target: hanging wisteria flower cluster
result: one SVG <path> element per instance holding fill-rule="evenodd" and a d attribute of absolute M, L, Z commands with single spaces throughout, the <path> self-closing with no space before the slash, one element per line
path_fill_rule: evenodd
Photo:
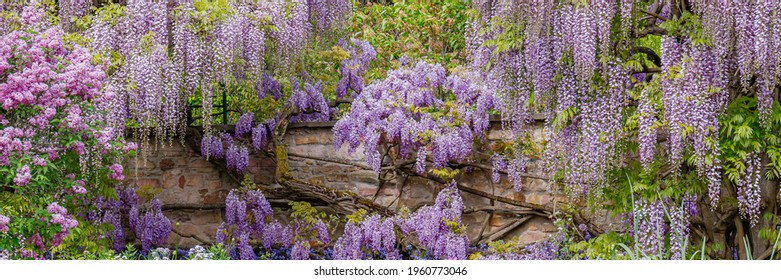
<path fill-rule="evenodd" d="M 131 208 L 129 227 L 135 231 L 136 237 L 141 240 L 142 247 L 142 251 L 146 251 L 155 246 L 159 246 L 166 245 L 172 229 L 172 226 L 170 220 L 162 214 L 161 205 L 159 199 L 152 199 L 149 207 L 143 215 L 140 214 L 138 208 Z"/>
<path fill-rule="evenodd" d="M 350 220 L 345 225 L 344 234 L 332 243 L 329 237 L 329 225 L 320 218 L 314 216 L 298 217 L 293 213 L 293 219 L 286 226 L 273 218 L 274 212 L 262 192 L 257 190 L 233 189 L 226 198 L 225 221 L 217 228 L 216 243 L 224 245 L 232 259 L 254 260 L 261 255 L 270 255 L 272 259 L 311 259 L 316 251 L 328 259 L 346 260 L 351 259 L 401 259 L 403 255 L 398 245 L 402 242 L 409 244 L 408 252 L 417 258 L 438 259 L 466 259 L 469 249 L 469 243 L 461 217 L 463 210 L 463 202 L 454 183 L 450 183 L 438 194 L 434 205 L 422 207 L 413 213 L 384 218 L 376 214 L 362 215 L 359 220 Z"/>
<path fill-rule="evenodd" d="M 463 202 L 454 182 L 446 185 L 444 189 L 438 193 L 435 204 L 431 206 L 425 206 L 406 216 L 399 216 L 383 218 L 376 214 L 364 216 L 361 221 L 349 221 L 345 226 L 344 234 L 338 239 L 334 245 L 332 258 L 342 260 L 375 259 L 401 259 L 401 253 L 397 245 L 404 241 L 409 245 L 406 249 L 412 258 L 427 259 L 466 259 L 469 249 L 469 241 L 465 234 L 461 218 L 463 210 Z M 402 234 L 397 237 L 397 231 Z"/>
<path fill-rule="evenodd" d="M 107 234 L 107 239 L 112 240 L 112 247 L 115 252 L 121 252 L 125 244 L 125 228 L 128 228 L 135 238 L 141 242 L 142 254 L 155 247 L 168 245 L 168 238 L 172 229 L 172 225 L 169 219 L 163 215 L 161 202 L 156 198 L 150 199 L 139 197 L 138 189 L 119 185 L 114 188 L 116 198 L 97 196 L 89 203 L 92 209 L 81 214 L 86 221 L 97 224 L 107 224 L 112 226 L 112 231 Z"/>
<path fill-rule="evenodd" d="M 752 153 L 747 155 L 745 167 L 746 166 L 744 175 L 738 181 L 738 185 L 737 194 L 739 211 L 741 218 L 750 220 L 750 224 L 753 226 L 757 224 L 759 220 L 760 210 L 760 188 L 759 184 L 762 174 L 762 163 L 758 153 Z"/>
<path fill-rule="evenodd" d="M 629 72 L 620 65 L 611 45 L 611 31 L 613 19 L 618 16 L 624 21 L 629 20 L 632 3 L 622 3 L 621 7 L 614 1 L 589 1 L 577 4 L 548 1 L 501 1 L 492 5 L 483 5 L 477 8 L 483 13 L 483 20 L 471 22 L 473 31 L 467 32 L 473 64 L 484 68 L 483 76 L 493 88 L 496 106 L 510 132 L 510 140 L 520 140 L 527 132 L 535 113 L 544 113 L 547 125 L 546 130 L 549 141 L 544 157 L 551 173 L 566 169 L 564 181 L 576 194 L 586 194 L 591 186 L 604 184 L 606 171 L 617 166 L 618 136 L 621 131 L 623 109 L 628 96 L 624 93 L 629 81 Z M 523 171 L 527 161 L 522 153 L 515 152 L 509 155 L 508 174 L 513 175 Z M 521 42 L 508 47 L 503 45 L 501 39 L 520 37 Z M 512 179 L 516 189 L 521 189 L 520 180 Z M 496 165 L 504 161 L 495 160 Z"/>
<path fill-rule="evenodd" d="M 489 252 L 480 255 L 479 260 L 554 260 L 565 259 L 566 255 L 564 253 L 565 249 L 562 247 L 564 239 L 562 234 L 559 234 L 546 240 L 524 246 L 522 252 L 507 252 L 503 253 Z"/>
<path fill-rule="evenodd" d="M 661 201 L 658 200 L 654 202 L 635 201 L 635 211 L 633 217 L 636 224 L 637 231 L 633 233 L 639 242 L 636 245 L 643 254 L 650 256 L 657 256 L 663 253 L 666 249 L 664 240 L 666 228 L 665 219 L 665 207 Z"/>
<path fill-rule="evenodd" d="M 99 9 L 90 28 L 84 33 L 91 41 L 90 46 L 105 59 L 119 55 L 122 59 L 121 64 L 104 59 L 104 65 L 112 70 L 106 91 L 116 95 L 108 108 L 112 110 L 110 121 L 118 133 L 124 133 L 126 126 L 136 127 L 144 150 L 148 148 L 148 136 L 153 134 L 160 139 L 169 139 L 175 135 L 182 135 L 185 125 L 186 99 L 200 92 L 202 118 L 200 120 L 207 134 L 211 133 L 211 113 L 213 109 L 213 94 L 229 83 L 248 83 L 254 85 L 260 98 L 271 92 L 275 97 L 280 98 L 279 86 L 266 69 L 266 52 L 272 50 L 275 68 L 291 68 L 301 50 L 308 44 L 315 28 L 319 32 L 330 31 L 351 12 L 348 1 L 340 0 L 302 1 L 264 1 L 257 3 L 246 1 L 231 2 L 177 1 L 173 6 L 164 1 L 135 1 L 128 1 L 127 6 L 108 5 Z M 77 1 L 62 1 L 60 6 L 82 13 Z M 304 86 L 307 93 L 320 95 L 316 85 Z M 274 46 L 265 46 L 269 41 Z"/>
<path fill-rule="evenodd" d="M 444 188 L 437 196 L 433 206 L 425 206 L 419 209 L 409 217 L 398 222 L 403 235 L 408 236 L 413 236 L 416 243 L 426 249 L 426 253 L 437 259 L 448 259 L 453 260 L 462 259 L 466 259 L 469 247 L 469 240 L 465 233 L 461 219 L 461 215 L 463 211 L 463 202 L 454 180 Z"/>
<path fill-rule="evenodd" d="M 692 214 L 691 209 L 687 209 L 686 203 L 679 206 L 672 206 L 659 200 L 651 202 L 640 200 L 635 202 L 632 218 L 633 220 L 630 231 L 633 235 L 635 240 L 635 246 L 643 256 L 650 258 L 662 257 L 667 253 L 671 259 L 680 259 L 687 253 L 682 251 L 685 249 L 688 242 L 690 231 L 690 223 L 689 219 Z"/>
<path fill-rule="evenodd" d="M 352 11 L 351 2 L 348 0 L 308 0 L 307 2 L 309 9 L 309 15 L 310 19 L 314 24 L 314 31 L 319 35 L 323 35 L 336 28 L 346 20 L 350 15 Z"/>
<path fill-rule="evenodd" d="M 310 223 L 305 221 L 297 220 L 286 226 L 273 219 L 273 210 L 263 194 L 257 190 L 231 190 L 226 199 L 226 212 L 225 220 L 218 228 L 216 242 L 225 245 L 233 259 L 253 260 L 258 257 L 250 241 L 255 240 L 255 244 L 262 244 L 264 252 L 269 252 L 273 250 L 280 249 L 287 252 L 287 259 L 310 259 L 310 240 L 315 241 L 324 246 L 330 242 L 327 226 L 321 219 Z"/>
<path fill-rule="evenodd" d="M 323 94 L 323 88 L 321 82 L 312 83 L 311 81 L 305 81 L 302 86 L 296 77 L 291 77 L 290 81 L 292 92 L 288 102 L 295 105 L 299 109 L 300 113 L 291 117 L 290 122 L 309 121 L 329 121 L 331 110 Z"/>
<path fill-rule="evenodd" d="M 363 77 L 371 62 L 376 59 L 376 52 L 369 42 L 352 39 L 350 44 L 341 39 L 339 44 L 343 49 L 349 53 L 349 57 L 341 62 L 340 69 L 340 79 L 336 87 L 336 96 L 341 98 L 347 96 L 350 91 L 356 96 L 362 92 L 364 85 L 364 79 Z"/>
<path fill-rule="evenodd" d="M 402 258 L 396 246 L 396 242 L 397 238 L 395 230 L 395 221 L 393 217 L 382 219 L 379 215 L 375 214 L 366 217 L 358 223 L 350 221 L 345 225 L 344 234 L 338 239 L 334 245 L 333 254 L 333 259 L 344 260 L 348 260 L 371 259 L 375 258 L 392 260 Z"/>
<path fill-rule="evenodd" d="M 720 42 L 712 45 L 714 54 L 705 59 L 716 68 L 714 86 L 722 85 L 719 89 L 724 90 L 730 74 L 737 72 L 740 78 L 741 85 L 745 89 L 755 86 L 761 119 L 765 123 L 769 114 L 774 98 L 774 91 L 781 73 L 779 69 L 781 65 L 781 35 L 774 31 L 781 27 L 781 4 L 777 1 L 693 1 L 694 10 L 698 12 L 702 21 L 703 29 L 708 35 L 711 42 Z M 757 80 L 752 84 L 751 80 L 752 76 Z"/>
<path fill-rule="evenodd" d="M 781 3 L 774 1 L 692 1 L 692 13 L 682 11 L 675 1 L 666 1 L 649 7 L 654 18 L 645 30 L 630 30 L 635 2 L 631 1 L 583 1 L 579 2 L 533 1 L 482 1 L 474 5 L 482 16 L 472 20 L 465 36 L 472 63 L 485 69 L 483 76 L 495 86 L 496 106 L 516 139 L 523 135 L 533 114 L 539 112 L 545 116 L 547 145 L 544 157 L 549 171 L 554 174 L 563 171 L 563 181 L 575 194 L 587 194 L 592 187 L 605 185 L 607 172 L 621 165 L 621 139 L 625 115 L 632 101 L 627 91 L 631 89 L 629 76 L 634 72 L 640 87 L 645 87 L 638 99 L 639 159 L 647 170 L 658 157 L 657 134 L 665 135 L 667 160 L 678 171 L 686 159 L 694 165 L 700 178 L 708 182 L 708 198 L 713 207 L 718 202 L 722 175 L 719 142 L 719 117 L 729 102 L 731 86 L 758 99 L 761 122 L 766 123 L 775 98 L 781 54 L 781 36 L 771 31 L 780 24 Z M 662 37 L 657 70 L 649 71 L 650 64 L 642 67 L 621 65 L 627 58 L 619 52 L 624 45 L 614 43 L 616 34 L 611 33 L 614 24 L 620 25 L 620 40 L 652 34 Z M 661 107 L 654 104 L 648 87 L 657 87 L 661 92 Z M 504 155 L 513 167 L 524 166 L 517 156 Z M 643 84 L 647 80 L 661 80 L 658 84 Z M 730 84 L 733 74 L 738 76 L 738 83 Z M 506 161 L 493 160 L 496 168 Z M 685 158 L 689 150 L 693 151 L 692 158 Z M 655 74 L 653 79 L 646 78 L 646 74 Z M 522 38 L 519 43 L 510 38 Z M 630 55 L 637 50 L 631 46 Z"/>
<path fill-rule="evenodd" d="M 225 160 L 227 169 L 238 174 L 243 174 L 248 171 L 250 160 L 250 147 L 256 151 L 261 151 L 267 146 L 269 138 L 271 138 L 271 131 L 274 127 L 276 120 L 272 118 L 261 123 L 256 124 L 254 120 L 254 114 L 250 112 L 242 115 L 239 119 L 237 123 L 233 134 L 222 132 L 216 135 L 205 135 L 201 140 L 201 153 L 204 158 L 215 160 Z"/>
<path fill-rule="evenodd" d="M 350 112 L 338 121 L 333 128 L 335 149 L 339 148 L 346 143 L 351 153 L 363 144 L 368 164 L 378 173 L 382 165 L 379 147 L 381 139 L 388 143 L 399 143 L 400 157 L 407 158 L 416 157 L 417 172 L 424 173 L 428 154 L 434 168 L 442 168 L 451 160 L 465 160 L 472 151 L 472 141 L 476 135 L 484 134 L 487 129 L 487 115 L 478 113 L 478 110 L 486 111 L 493 108 L 492 95 L 485 90 L 486 86 L 477 78 L 470 79 L 471 72 L 455 73 L 448 77 L 442 65 L 427 64 L 421 61 L 415 64 L 396 70 L 389 71 L 387 79 L 366 86 L 352 104 Z M 455 95 L 455 100 L 443 100 L 442 93 L 452 91 Z"/>
<path fill-rule="evenodd" d="M 676 37 L 662 36 L 661 53 L 663 63 L 662 98 L 662 103 L 664 110 L 664 117 L 667 121 L 667 136 L 669 161 L 678 167 L 681 163 L 685 146 L 691 147 L 697 159 L 696 165 L 698 173 L 709 181 L 709 196 L 713 206 L 718 199 L 718 192 L 721 181 L 718 142 L 713 140 L 718 138 L 718 114 L 725 106 L 727 92 L 724 90 L 712 91 L 726 86 L 717 84 L 722 80 L 718 71 L 712 60 L 713 48 L 702 44 L 694 44 L 689 41 L 680 42 Z M 646 115 L 641 117 L 641 123 L 643 118 L 652 118 L 656 116 Z M 714 163 L 706 164 L 706 159 L 711 159 Z M 694 130 L 693 134 L 683 130 Z M 650 154 L 653 148 L 648 147 Z M 650 159 L 646 155 L 646 163 Z"/>

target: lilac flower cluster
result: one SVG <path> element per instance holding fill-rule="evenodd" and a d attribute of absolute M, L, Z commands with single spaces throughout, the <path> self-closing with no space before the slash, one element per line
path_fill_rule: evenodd
<path fill-rule="evenodd" d="M 0 97 L 2 107 L 7 113 L 8 118 L 2 118 L 3 127 L 0 131 L 0 165 L 7 165 L 13 154 L 44 158 L 49 157 L 58 150 L 75 149 L 81 155 L 85 154 L 78 142 L 74 145 L 66 147 L 59 147 L 59 142 L 54 139 L 59 128 L 66 129 L 67 133 L 83 135 L 85 141 L 98 136 L 102 128 L 87 128 L 91 125 L 97 125 L 104 118 L 90 109 L 79 107 L 80 103 L 93 101 L 98 104 L 103 101 L 104 96 L 99 90 L 105 78 L 105 73 L 90 64 L 91 56 L 87 49 L 77 46 L 71 46 L 63 41 L 63 31 L 56 26 L 33 33 L 22 31 L 15 31 L 0 37 L 0 66 L 0 70 L 8 73 L 0 85 Z M 32 168 L 26 165 L 18 169 L 14 182 L 18 185 L 27 185 Z M 31 108 L 30 113 L 19 117 L 10 117 Z M 33 145 L 33 139 L 44 146 Z M 15 63 L 22 60 L 35 63 Z M 60 118 L 63 122 L 51 122 Z M 101 150 L 93 151 L 91 146 L 89 152 L 100 152 Z M 69 61 L 63 65 L 58 61 Z"/>
<path fill-rule="evenodd" d="M 32 245 L 39 250 L 43 251 L 45 250 L 45 246 L 43 242 L 43 240 L 39 233 L 36 233 L 27 240 L 28 244 Z M 37 256 L 35 256 L 35 259 L 41 259 Z"/>
<path fill-rule="evenodd" d="M 122 165 L 118 163 L 115 163 L 110 166 L 109 167 L 110 172 L 108 176 L 109 180 L 110 179 L 121 181 L 124 180 L 123 169 Z"/>
<path fill-rule="evenodd" d="M 4 2 L 2 12 L 19 12 L 18 17 L 4 13 L 0 35 L 0 104 L 0 165 L 10 172 L 7 177 L 17 187 L 12 196 L 32 196 L 29 212 L 35 214 L 31 217 L 43 221 L 26 230 L 39 232 L 38 236 L 27 236 L 32 245 L 42 250 L 44 244 L 57 247 L 79 223 L 62 205 L 76 204 L 91 197 L 84 181 L 93 176 L 97 178 L 107 175 L 111 178 L 118 178 L 122 168 L 111 164 L 135 148 L 108 125 L 109 120 L 104 111 L 109 105 L 113 96 L 110 92 L 101 90 L 107 83 L 105 68 L 92 62 L 94 57 L 90 50 L 68 39 L 62 25 L 52 25 L 46 14 L 47 3 L 35 1 Z M 60 1 L 62 12 L 69 15 L 61 23 L 70 24 L 70 16 L 80 16 L 87 11 L 86 1 Z M 15 231 L 8 222 L 16 217 L 1 216 L 0 231 Z M 79 178 L 62 168 L 73 164 L 75 154 Z M 46 199 L 34 198 L 56 198 L 57 203 L 45 204 Z M 14 21 L 13 28 L 6 29 L 6 20 Z M 31 256 L 36 252 L 14 252 Z M 42 176 L 49 180 L 35 180 Z"/>
<path fill-rule="evenodd" d="M 10 222 L 10 218 L 6 216 L 2 215 L 0 215 L 0 233 L 5 233 L 9 231 L 9 229 L 8 225 Z"/>
<path fill-rule="evenodd" d="M 23 165 L 16 170 L 16 174 L 13 180 L 14 184 L 18 186 L 23 186 L 27 185 L 31 178 L 30 167 L 27 165 Z"/>
<path fill-rule="evenodd" d="M 57 202 L 52 202 L 47 208 L 47 212 L 51 215 L 51 219 L 48 221 L 52 224 L 60 226 L 60 231 L 54 234 L 51 240 L 51 247 L 57 247 L 61 243 L 64 238 L 68 236 L 70 229 L 74 228 L 78 225 L 78 221 L 74 219 L 69 216 L 66 209 L 58 204 Z"/>

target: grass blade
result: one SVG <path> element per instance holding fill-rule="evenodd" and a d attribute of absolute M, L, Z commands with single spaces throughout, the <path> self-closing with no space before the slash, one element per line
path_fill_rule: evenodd
<path fill-rule="evenodd" d="M 630 259 L 635 260 L 636 260 L 635 255 L 630 248 L 626 245 L 622 243 L 615 244 L 624 249 L 627 254 L 629 255 Z M 615 250 L 615 247 L 614 248 Z"/>

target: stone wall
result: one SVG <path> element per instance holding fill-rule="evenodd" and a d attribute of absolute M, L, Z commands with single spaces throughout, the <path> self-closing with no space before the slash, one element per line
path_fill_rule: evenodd
<path fill-rule="evenodd" d="M 163 145 L 146 155 L 145 159 L 140 158 L 127 163 L 131 184 L 146 185 L 162 188 L 158 198 L 162 201 L 165 215 L 170 218 L 178 234 L 172 234 L 170 240 L 172 246 L 187 247 L 204 242 L 212 242 L 217 228 L 223 217 L 224 200 L 227 193 L 239 185 L 222 168 L 201 158 L 198 153 L 187 146 L 175 143 L 171 145 Z M 400 176 L 381 185 L 377 174 L 366 166 L 361 148 L 349 155 L 346 146 L 334 151 L 331 128 L 333 123 L 291 124 L 285 139 L 289 154 L 289 165 L 291 173 L 297 178 L 314 183 L 357 193 L 393 210 L 405 207 L 413 210 L 427 204 L 431 205 L 443 185 L 424 178 L 413 176 Z M 459 174 L 456 180 L 466 186 L 492 194 L 520 201 L 555 207 L 556 201 L 563 201 L 564 197 L 545 180 L 532 178 L 524 178 L 522 192 L 515 192 L 504 175 L 500 183 L 494 185 L 491 180 L 491 171 L 475 168 L 470 172 Z M 507 212 L 489 214 L 491 208 L 512 209 L 518 208 L 499 202 L 492 205 L 489 199 L 462 192 L 467 213 L 463 215 L 470 239 L 475 240 L 482 234 L 501 231 L 506 226 L 516 223 L 522 216 L 517 213 Z M 520 226 L 508 232 L 503 238 L 518 236 L 522 242 L 529 243 L 546 238 L 557 229 L 547 217 L 533 216 Z M 248 173 L 255 182 L 262 185 L 272 184 L 276 165 L 270 158 L 260 153 L 252 154 Z M 505 136 L 496 123 L 489 134 L 489 141 L 499 139 Z M 539 167 L 532 161 L 527 168 L 528 173 L 543 175 Z M 280 219 L 285 220 L 285 209 L 274 209 Z"/>

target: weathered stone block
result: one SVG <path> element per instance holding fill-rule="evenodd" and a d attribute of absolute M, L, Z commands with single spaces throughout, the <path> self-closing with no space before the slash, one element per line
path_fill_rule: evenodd
<path fill-rule="evenodd" d="M 376 185 L 369 184 L 365 183 L 355 183 L 353 188 L 355 189 L 354 191 L 361 196 L 370 198 L 374 196 L 377 191 L 378 186 Z"/>
<path fill-rule="evenodd" d="M 161 187 L 159 179 L 141 178 L 139 178 L 135 180 L 131 180 L 131 182 L 135 182 L 136 186 L 148 186 L 154 188 L 156 188 Z"/>
<path fill-rule="evenodd" d="M 524 180 L 524 184 L 522 188 L 523 191 L 544 192 L 545 192 L 549 191 L 548 184 L 543 180 L 530 178 L 526 178 L 528 179 Z"/>
<path fill-rule="evenodd" d="M 185 180 L 184 185 L 186 187 L 200 188 L 206 186 L 204 182 L 204 176 L 199 174 L 191 174 L 187 176 Z"/>
<path fill-rule="evenodd" d="M 189 162 L 188 167 L 193 168 L 214 168 L 212 164 L 204 159 L 199 157 L 195 157 L 197 158 L 191 158 Z"/>
<path fill-rule="evenodd" d="M 550 235 L 550 234 L 542 232 L 534 231 L 528 231 L 530 232 L 525 232 L 519 235 L 519 244 L 524 245 L 526 245 L 548 239 Z"/>
<path fill-rule="evenodd" d="M 220 189 L 224 186 L 223 185 L 222 181 L 218 180 L 208 180 L 207 179 L 206 184 L 209 188 L 210 189 L 215 190 Z"/>
<path fill-rule="evenodd" d="M 173 160 L 169 159 L 162 159 L 160 162 L 160 169 L 163 171 L 167 171 L 173 169 L 175 166 L 175 164 Z"/>
<path fill-rule="evenodd" d="M 163 175 L 163 183 L 162 187 L 164 188 L 168 188 L 177 187 L 183 189 L 185 185 L 186 181 L 186 177 L 183 175 L 179 175 L 172 173 L 167 173 Z"/>
<path fill-rule="evenodd" d="M 541 205 L 545 205 L 552 201 L 553 197 L 550 194 L 546 193 L 536 192 L 532 192 L 527 194 L 526 199 L 527 202 Z"/>
<path fill-rule="evenodd" d="M 204 196 L 202 202 L 204 204 L 210 205 L 224 203 L 225 199 L 226 198 L 229 191 L 227 190 L 218 190 L 220 191 L 212 192 Z"/>

